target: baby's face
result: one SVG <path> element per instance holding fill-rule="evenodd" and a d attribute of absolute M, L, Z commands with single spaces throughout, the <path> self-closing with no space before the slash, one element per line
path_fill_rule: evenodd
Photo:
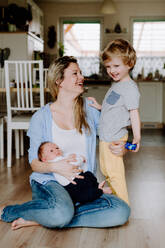
<path fill-rule="evenodd" d="M 49 143 L 45 144 L 43 151 L 42 157 L 43 157 L 45 161 L 52 160 L 59 156 L 62 156 L 62 152 L 56 144 L 52 143 Z"/>

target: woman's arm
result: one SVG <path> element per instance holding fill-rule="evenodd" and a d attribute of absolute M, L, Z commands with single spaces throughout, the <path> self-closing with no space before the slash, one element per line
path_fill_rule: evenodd
<path fill-rule="evenodd" d="M 71 182 L 74 184 L 76 183 L 71 179 L 75 178 L 84 178 L 81 176 L 77 174 L 83 171 L 80 169 L 79 165 L 75 165 L 71 164 L 71 162 L 75 162 L 75 159 L 71 158 L 66 158 L 68 159 L 63 159 L 59 161 L 55 162 L 42 162 L 37 159 L 32 160 L 31 166 L 33 171 L 41 173 L 56 173 L 61 175 L 65 177 Z"/>

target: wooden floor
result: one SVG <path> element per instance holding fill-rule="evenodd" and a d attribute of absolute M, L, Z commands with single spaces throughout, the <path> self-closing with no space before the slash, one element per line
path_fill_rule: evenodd
<path fill-rule="evenodd" d="M 165 238 L 165 135 L 161 132 L 152 130 L 143 133 L 142 145 L 138 154 L 129 153 L 125 156 L 126 172 L 127 180 L 132 212 L 128 223 L 121 227 L 101 229 L 87 228 L 78 228 L 66 230 L 51 230 L 41 227 L 32 227 L 21 229 L 13 232 L 10 228 L 10 224 L 6 223 L 0 222 L 0 248 L 85 248 L 165 248 Z M 14 165 L 11 169 L 6 167 L 6 160 L 0 160 L 0 204 L 17 202 L 18 203 L 31 199 L 31 194 L 28 177 L 31 172 L 30 167 L 27 162 L 27 156 L 19 160 L 15 160 Z"/>

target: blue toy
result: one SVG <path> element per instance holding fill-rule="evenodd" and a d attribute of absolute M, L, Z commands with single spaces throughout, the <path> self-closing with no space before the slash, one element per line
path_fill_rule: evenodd
<path fill-rule="evenodd" d="M 126 142 L 125 147 L 126 149 L 131 150 L 136 150 L 137 145 L 135 144 L 130 143 L 132 142 Z"/>

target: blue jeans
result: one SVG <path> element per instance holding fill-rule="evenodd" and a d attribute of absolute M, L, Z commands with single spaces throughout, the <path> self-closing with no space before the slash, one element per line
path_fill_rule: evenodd
<path fill-rule="evenodd" d="M 68 193 L 61 185 L 54 181 L 51 181 L 44 185 L 40 184 L 33 180 L 32 183 L 32 201 L 27 202 L 20 205 L 16 205 L 6 206 L 3 211 L 1 218 L 5 222 L 11 222 L 21 217 L 26 220 L 34 221 L 46 227 L 52 228 L 73 227 L 109 227 L 116 226 L 124 224 L 128 220 L 130 213 L 130 209 L 128 205 L 123 201 L 117 197 L 113 195 L 108 194 L 104 194 L 99 198 L 92 202 L 81 205 L 74 207 L 71 199 Z"/>

